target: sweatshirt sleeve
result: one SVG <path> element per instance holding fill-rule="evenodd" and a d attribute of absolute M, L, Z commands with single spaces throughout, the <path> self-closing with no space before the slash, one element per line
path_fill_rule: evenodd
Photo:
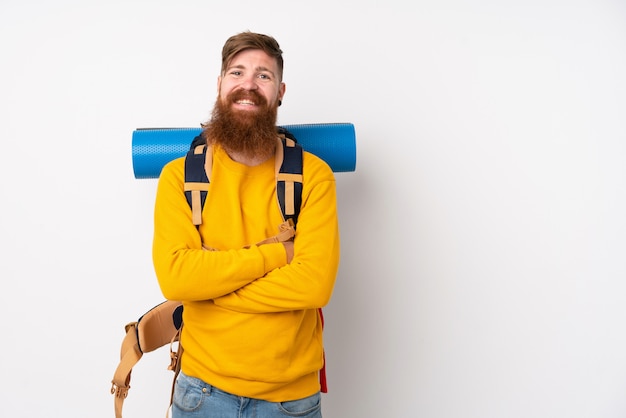
<path fill-rule="evenodd" d="M 243 249 L 227 249 L 219 251 L 203 251 L 200 235 L 191 218 L 191 212 L 183 191 L 184 179 L 184 157 L 168 163 L 163 169 L 158 182 L 154 215 L 153 262 L 158 282 L 164 297 L 170 300 L 193 301 L 209 300 L 228 294 L 286 264 L 286 253 L 282 244 L 271 244 Z"/>
<path fill-rule="evenodd" d="M 336 185 L 332 170 L 323 162 L 316 157 L 306 154 L 302 205 L 294 241 L 294 257 L 290 264 L 274 268 L 262 277 L 228 294 L 213 300 L 216 304 L 229 309 L 247 313 L 278 312 L 325 307 L 331 297 L 339 264 L 340 247 L 336 200 Z M 263 251 L 262 245 L 258 250 Z"/>

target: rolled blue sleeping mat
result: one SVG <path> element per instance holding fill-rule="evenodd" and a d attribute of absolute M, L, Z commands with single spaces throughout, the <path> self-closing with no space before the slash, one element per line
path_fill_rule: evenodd
<path fill-rule="evenodd" d="M 135 179 L 158 178 L 164 165 L 173 160 L 186 155 L 194 138 L 201 133 L 201 128 L 141 128 L 134 131 L 132 137 L 132 157 Z M 281 126 L 293 134 L 304 150 L 316 155 L 325 161 L 334 172 L 346 172 L 355 171 L 356 163 L 356 139 L 354 126 L 350 123 L 321 123 L 317 124 L 294 124 Z"/>

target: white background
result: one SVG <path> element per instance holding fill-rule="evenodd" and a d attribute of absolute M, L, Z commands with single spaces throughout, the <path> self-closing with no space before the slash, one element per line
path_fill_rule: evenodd
<path fill-rule="evenodd" d="M 1 189 L 0 402 L 3 417 L 113 417 L 113 400 L 108 391 L 126 324 L 162 300 L 151 265 L 152 214 L 156 180 L 135 180 L 132 172 L 131 133 L 137 127 L 196 127 L 207 119 L 215 99 L 221 47 L 228 36 L 247 29 L 275 35 L 284 51 L 287 89 L 279 124 L 353 122 L 357 132 L 357 170 L 337 175 L 343 256 L 336 288 L 326 312 L 326 340 L 330 393 L 323 398 L 326 418 L 401 417 L 452 418 L 625 418 L 626 414 L 626 4 L 620 0 L 434 1 L 376 0 L 294 2 L 280 1 L 40 1 L 0 0 L 0 185 Z M 134 372 L 125 418 L 164 416 L 170 396 L 167 350 L 146 355 Z"/>

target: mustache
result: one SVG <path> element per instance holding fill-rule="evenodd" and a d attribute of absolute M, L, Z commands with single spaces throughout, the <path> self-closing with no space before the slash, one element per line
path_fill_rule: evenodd
<path fill-rule="evenodd" d="M 262 106 L 267 106 L 268 103 L 265 97 L 253 90 L 238 90 L 228 94 L 227 98 L 230 102 L 234 102 L 240 100 L 251 100 L 256 104 Z"/>

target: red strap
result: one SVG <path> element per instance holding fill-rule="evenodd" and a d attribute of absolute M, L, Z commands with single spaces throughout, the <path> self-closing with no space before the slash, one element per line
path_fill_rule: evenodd
<path fill-rule="evenodd" d="M 325 352 L 323 352 L 323 362 L 324 362 L 319 374 L 321 390 L 322 393 L 326 393 L 328 392 L 326 375 L 326 367 Z M 322 327 L 324 327 L 324 320 L 323 313 L 321 308 L 318 309 L 322 324 Z"/>

